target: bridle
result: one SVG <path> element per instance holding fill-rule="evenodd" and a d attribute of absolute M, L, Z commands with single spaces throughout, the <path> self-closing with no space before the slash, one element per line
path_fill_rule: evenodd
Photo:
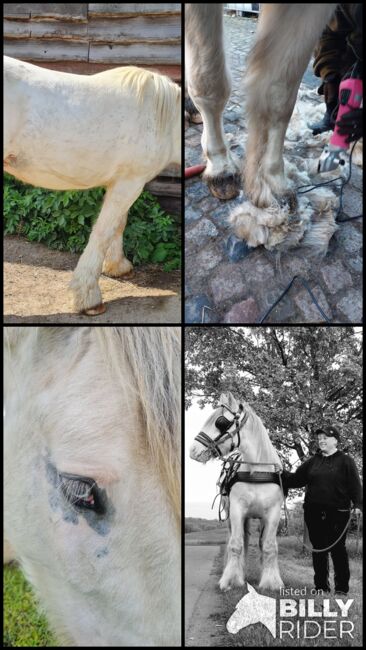
<path fill-rule="evenodd" d="M 215 426 L 219 429 L 220 433 L 216 438 L 212 439 L 205 433 L 201 431 L 194 439 L 199 442 L 211 452 L 215 457 L 222 458 L 223 454 L 218 445 L 231 438 L 231 446 L 230 453 L 236 448 L 240 447 L 240 430 L 247 420 L 249 416 L 249 412 L 245 411 L 243 405 L 239 403 L 239 407 L 238 411 L 234 412 L 226 405 L 221 404 L 222 410 L 222 414 L 215 420 Z M 230 422 L 223 414 L 224 408 L 229 411 L 234 417 Z M 232 433 L 229 430 L 235 423 L 235 429 Z M 237 443 L 235 446 L 234 439 L 237 435 Z"/>

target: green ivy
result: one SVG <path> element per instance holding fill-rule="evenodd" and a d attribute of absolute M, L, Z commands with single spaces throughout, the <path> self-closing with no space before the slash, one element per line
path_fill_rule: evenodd
<path fill-rule="evenodd" d="M 31 241 L 41 242 L 54 249 L 79 253 L 83 251 L 88 241 L 92 226 L 100 211 L 105 191 L 102 187 L 84 191 L 53 191 L 36 188 L 22 183 L 11 176 L 5 174 L 4 185 L 4 224 L 5 234 L 21 234 Z M 181 241 L 179 227 L 175 220 L 161 209 L 157 199 L 148 192 L 144 191 L 129 210 L 128 222 L 123 235 L 124 252 L 134 265 L 151 262 L 162 263 L 165 272 L 180 268 L 181 262 Z"/>

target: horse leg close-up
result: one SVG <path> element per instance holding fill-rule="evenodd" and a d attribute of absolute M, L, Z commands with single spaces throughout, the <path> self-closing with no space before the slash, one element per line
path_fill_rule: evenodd
<path fill-rule="evenodd" d="M 187 84 L 190 97 L 201 114 L 203 122 L 202 147 L 207 162 L 204 177 L 212 194 L 219 199 L 232 199 L 240 193 L 240 179 L 238 165 L 227 143 L 223 127 L 223 112 L 231 91 L 231 87 L 229 75 L 226 65 L 223 44 L 223 17 L 221 4 L 187 4 L 185 17 L 186 59 Z"/>
<path fill-rule="evenodd" d="M 246 192 L 251 201 L 258 207 L 269 207 L 273 201 L 285 194 L 288 190 L 284 174 L 283 147 L 286 130 L 295 104 L 299 86 L 314 47 L 325 25 L 331 16 L 336 5 L 324 5 L 264 4 L 260 13 L 255 46 L 249 58 L 249 63 L 246 76 L 248 128 L 248 139 L 244 177 Z M 301 18 L 302 29 L 300 38 L 296 27 Z"/>
<path fill-rule="evenodd" d="M 98 284 L 98 280 L 102 270 L 103 262 L 109 248 L 114 242 L 118 232 L 123 232 L 128 210 L 143 190 L 145 179 L 138 178 L 134 180 L 119 180 L 108 188 L 106 193 L 101 211 L 91 233 L 89 241 L 76 267 L 70 286 L 74 294 L 75 309 L 79 312 L 84 312 L 89 315 L 96 315 L 104 312 L 105 308 L 102 302 L 102 296 Z"/>
<path fill-rule="evenodd" d="M 263 535 L 261 535 L 262 559 L 262 573 L 259 585 L 259 589 L 264 589 L 277 590 L 284 586 L 283 582 L 280 575 L 278 563 L 278 547 L 276 539 L 277 530 L 280 514 L 280 505 L 265 523 L 263 531 Z"/>
<path fill-rule="evenodd" d="M 133 265 L 131 261 L 127 259 L 124 253 L 122 237 L 127 220 L 127 213 L 123 219 L 123 226 L 119 228 L 114 238 L 107 251 L 103 265 L 103 274 L 112 277 L 120 277 L 129 274 L 133 269 Z"/>
<path fill-rule="evenodd" d="M 219 586 L 221 590 L 226 591 L 233 587 L 244 585 L 244 541 L 243 537 L 244 527 L 244 515 L 239 504 L 234 505 L 230 496 L 230 513 L 231 533 L 227 549 L 228 556 L 226 566 L 219 582 Z"/>

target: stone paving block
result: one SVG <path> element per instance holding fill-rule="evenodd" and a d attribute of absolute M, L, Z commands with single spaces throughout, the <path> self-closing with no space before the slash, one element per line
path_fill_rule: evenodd
<path fill-rule="evenodd" d="M 186 231 L 185 237 L 187 244 L 192 244 L 196 247 L 201 247 L 208 243 L 209 239 L 218 235 L 218 231 L 215 225 L 209 220 L 203 217 L 195 226 L 188 231 Z"/>
<path fill-rule="evenodd" d="M 263 257 L 259 249 L 252 249 L 251 254 L 243 261 L 238 263 L 239 266 L 245 279 L 246 286 L 253 292 L 258 293 L 262 293 L 264 289 L 270 289 L 277 285 L 278 283 L 277 275 L 272 264 Z"/>
<path fill-rule="evenodd" d="M 314 303 L 313 303 L 312 299 L 307 290 L 303 287 L 294 298 L 294 301 L 300 312 L 300 317 L 299 322 L 308 323 L 324 323 L 326 322 Z M 318 287 L 310 287 L 319 305 L 327 317 L 332 320 L 332 315 L 330 307 L 322 290 Z"/>
<path fill-rule="evenodd" d="M 224 318 L 225 323 L 239 324 L 250 323 L 255 323 L 259 315 L 259 308 L 254 299 L 250 297 L 247 300 L 236 303 L 231 308 L 226 314 Z"/>
<path fill-rule="evenodd" d="M 185 224 L 188 225 L 199 219 L 203 216 L 202 211 L 199 207 L 185 206 L 185 213 L 184 218 L 185 220 Z"/>
<path fill-rule="evenodd" d="M 188 259 L 188 263 L 191 269 L 196 269 L 197 273 L 198 273 L 202 276 L 211 274 L 212 270 L 221 262 L 221 255 L 213 244 L 198 252 L 191 263 Z"/>
<path fill-rule="evenodd" d="M 355 255 L 345 259 L 345 263 L 348 268 L 352 271 L 357 272 L 355 273 L 360 274 L 362 273 L 363 265 L 363 259 L 361 255 Z"/>
<path fill-rule="evenodd" d="M 243 240 L 239 239 L 234 235 L 230 235 L 224 242 L 224 248 L 226 255 L 227 259 L 232 262 L 236 262 L 241 260 L 245 258 L 251 251 L 251 250 L 248 246 Z"/>
<path fill-rule="evenodd" d="M 363 210 L 362 201 L 362 194 L 357 190 L 352 188 L 347 185 L 344 190 L 343 199 L 343 210 L 346 215 L 350 217 L 355 216 L 362 214 Z M 344 218 L 341 214 L 340 219 Z"/>
<path fill-rule="evenodd" d="M 338 231 L 336 232 L 335 237 L 340 247 L 341 245 L 343 249 L 349 253 L 353 253 L 359 251 L 362 247 L 363 243 L 363 239 L 362 234 L 358 229 L 354 222 L 349 222 L 340 226 Z"/>
<path fill-rule="evenodd" d="M 214 276 L 209 283 L 215 305 L 220 308 L 222 304 L 232 299 L 239 298 L 247 298 L 246 283 L 239 268 L 235 265 L 228 263 L 219 266 Z"/>
<path fill-rule="evenodd" d="M 196 323 L 201 323 L 204 317 L 204 323 L 213 323 L 217 322 L 217 316 L 215 313 L 213 304 L 207 296 L 203 294 L 188 299 L 185 303 L 185 323 L 189 324 Z M 210 308 L 203 311 L 204 307 Z"/>
<path fill-rule="evenodd" d="M 350 323 L 362 323 L 363 314 L 362 311 L 362 292 L 355 290 L 351 290 L 339 301 L 338 306 L 338 310 L 343 317 Z"/>
<path fill-rule="evenodd" d="M 205 198 L 209 195 L 209 191 L 205 183 L 198 177 L 192 179 L 185 182 L 185 195 L 187 203 L 191 203 L 193 208 L 200 201 Z"/>
<path fill-rule="evenodd" d="M 352 286 L 353 282 L 350 274 L 340 260 L 333 263 L 323 267 L 320 272 L 322 278 L 327 290 L 331 293 L 336 293 L 344 288 Z"/>

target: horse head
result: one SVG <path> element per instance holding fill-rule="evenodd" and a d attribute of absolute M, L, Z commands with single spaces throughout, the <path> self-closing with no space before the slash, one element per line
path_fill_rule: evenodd
<path fill-rule="evenodd" d="M 231 392 L 220 394 L 219 407 L 215 409 L 206 421 L 202 429 L 195 438 L 194 442 L 190 449 L 190 457 L 200 462 L 206 462 L 212 458 L 216 457 L 221 458 L 230 452 L 239 447 L 241 442 L 240 431 L 244 425 L 249 415 L 242 404 L 235 399 Z"/>

